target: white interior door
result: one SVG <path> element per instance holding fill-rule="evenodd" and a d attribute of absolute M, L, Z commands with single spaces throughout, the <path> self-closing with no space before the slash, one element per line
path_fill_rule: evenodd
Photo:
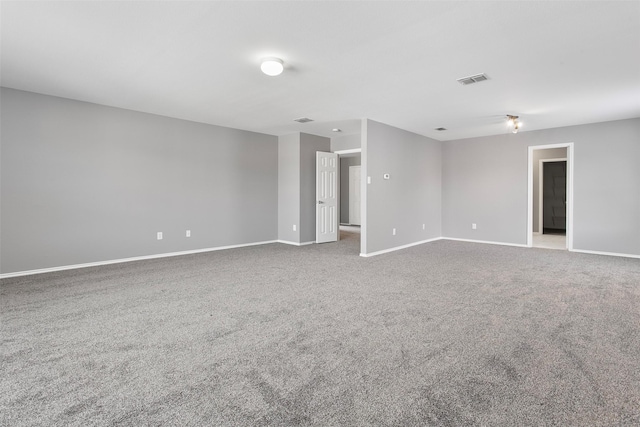
<path fill-rule="evenodd" d="M 349 166 L 349 223 L 353 225 L 361 225 L 361 166 Z"/>
<path fill-rule="evenodd" d="M 338 155 L 334 153 L 316 152 L 316 159 L 316 243 L 334 242 L 338 240 L 338 196 L 337 192 L 338 178 Z"/>

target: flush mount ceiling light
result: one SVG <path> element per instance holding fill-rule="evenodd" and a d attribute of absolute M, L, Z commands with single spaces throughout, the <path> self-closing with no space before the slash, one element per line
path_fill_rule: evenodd
<path fill-rule="evenodd" d="M 511 129 L 514 134 L 518 132 L 518 130 L 522 127 L 522 123 L 523 122 L 519 121 L 519 116 L 511 115 L 507 115 L 507 126 Z"/>
<path fill-rule="evenodd" d="M 261 69 L 263 73 L 269 76 L 276 76 L 281 74 L 284 69 L 283 62 L 280 58 L 270 57 L 268 58 L 263 58 L 261 64 Z"/>
<path fill-rule="evenodd" d="M 333 132 L 342 132 L 341 129 L 337 128 L 333 128 L 332 131 Z"/>

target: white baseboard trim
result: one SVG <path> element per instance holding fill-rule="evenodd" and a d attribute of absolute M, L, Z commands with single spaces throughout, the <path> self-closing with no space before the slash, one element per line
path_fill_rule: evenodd
<path fill-rule="evenodd" d="M 631 258 L 640 259 L 640 255 L 639 255 L 620 253 L 607 252 L 599 251 L 583 250 L 577 249 L 572 249 L 571 252 L 584 253 L 588 254 L 601 255 L 610 256 Z"/>
<path fill-rule="evenodd" d="M 442 237 L 438 237 L 426 240 L 416 242 L 404 245 L 383 250 L 370 253 L 360 253 L 360 257 L 370 257 L 387 253 L 407 248 L 414 246 L 423 244 L 443 239 Z"/>
<path fill-rule="evenodd" d="M 290 241 L 282 240 L 277 240 L 278 243 L 280 243 L 297 246 L 302 246 L 309 245 L 315 243 L 314 241 L 304 242 L 299 243 Z"/>
<path fill-rule="evenodd" d="M 569 249 L 569 252 L 573 252 L 590 254 L 599 255 L 611 256 L 633 258 L 640 259 L 640 255 L 629 254 L 598 251 L 585 250 L 575 249 Z M 449 240 L 466 242 L 477 243 L 489 244 L 500 245 L 529 248 L 529 246 L 525 244 L 517 244 L 500 242 L 486 241 L 466 239 L 452 238 L 446 237 L 442 237 L 442 240 Z"/>
<path fill-rule="evenodd" d="M 465 242 L 476 243 L 488 244 L 499 245 L 529 248 L 527 247 L 530 247 L 525 244 L 519 244 L 502 242 L 488 241 L 478 240 L 466 239 L 454 238 L 446 237 L 442 237 L 443 240 L 448 240 Z"/>
<path fill-rule="evenodd" d="M 256 242 L 251 243 L 225 246 L 202 249 L 176 252 L 134 257 L 87 263 L 39 269 L 0 274 L 0 279 L 39 274 L 75 269 L 99 266 L 129 262 L 162 258 L 169 257 L 186 255 L 230 249 L 268 244 L 278 242 L 275 240 L 270 241 Z"/>

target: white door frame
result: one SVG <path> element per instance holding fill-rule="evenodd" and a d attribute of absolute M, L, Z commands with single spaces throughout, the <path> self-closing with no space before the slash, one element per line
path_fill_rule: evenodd
<path fill-rule="evenodd" d="M 367 133 L 366 119 L 361 119 L 361 126 L 362 131 L 361 138 L 361 147 L 353 149 L 339 150 L 333 151 L 339 155 L 355 153 L 361 153 L 361 224 L 360 247 L 360 256 L 364 256 L 366 245 L 367 234 L 366 215 L 367 195 L 366 182 L 366 167 L 367 160 L 366 155 L 362 155 L 363 151 L 363 147 L 366 147 L 366 137 Z"/>
<path fill-rule="evenodd" d="M 566 157 L 562 158 L 544 159 L 539 159 L 538 171 L 539 169 L 539 181 L 538 186 L 539 190 L 538 195 L 538 223 L 539 233 L 542 234 L 544 233 L 540 230 L 543 230 L 543 190 L 542 192 L 544 179 L 543 178 L 543 171 L 544 163 L 548 162 L 552 162 L 567 161 Z"/>
<path fill-rule="evenodd" d="M 362 153 L 362 148 L 355 148 L 351 149 L 339 150 L 333 151 L 333 153 L 338 154 L 340 160 L 343 155 L 349 154 Z M 340 183 L 343 178 L 339 172 L 338 177 L 338 191 L 342 185 Z M 362 221 L 362 214 L 364 207 L 364 203 L 362 200 L 362 189 L 361 191 L 361 223 Z M 341 210 L 340 203 L 340 193 L 338 193 L 338 209 Z M 361 169 L 361 183 L 362 181 L 362 167 Z M 361 224 L 361 231 L 363 228 Z"/>
<path fill-rule="evenodd" d="M 361 173 L 361 165 L 354 165 L 349 167 L 348 179 L 349 187 L 349 225 L 361 225 L 361 214 L 360 216 L 361 204 L 360 202 L 361 198 L 361 187 L 360 183 L 362 174 Z M 353 215 L 353 211 L 352 207 L 357 206 L 357 222 L 354 222 L 355 216 Z M 353 176 L 351 175 L 356 175 L 358 180 L 357 181 L 358 185 L 351 185 L 354 183 L 352 182 Z M 358 197 L 355 197 L 356 193 Z"/>
<path fill-rule="evenodd" d="M 362 152 L 361 148 L 357 148 L 355 149 L 350 149 L 333 151 L 333 153 L 340 155 L 349 154 L 360 153 Z"/>
<path fill-rule="evenodd" d="M 574 190 L 573 192 L 574 162 L 574 142 L 553 144 L 546 145 L 530 146 L 528 148 L 528 200 L 527 223 L 527 247 L 533 247 L 533 151 L 538 150 L 557 148 L 567 148 L 567 208 L 567 226 L 566 230 L 567 250 L 573 251 L 573 210 L 574 202 L 573 198 Z"/>

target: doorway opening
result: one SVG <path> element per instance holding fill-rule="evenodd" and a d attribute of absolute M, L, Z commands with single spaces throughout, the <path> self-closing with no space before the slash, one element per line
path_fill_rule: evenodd
<path fill-rule="evenodd" d="M 554 249 L 573 250 L 573 143 L 567 143 L 529 147 L 528 166 L 529 177 L 527 246 Z"/>
<path fill-rule="evenodd" d="M 534 206 L 534 216 L 537 207 L 538 215 L 537 231 L 534 223 L 533 246 L 554 249 L 566 249 L 566 199 L 566 163 L 566 148 L 556 149 L 540 150 L 537 154 L 554 156 L 556 151 L 560 151 L 564 158 L 540 158 L 538 170 L 539 181 L 538 190 L 538 206 Z"/>
<path fill-rule="evenodd" d="M 539 230 L 541 234 L 545 234 L 566 235 L 566 158 L 562 159 L 554 159 L 548 160 L 540 159 L 539 178 L 540 176 L 539 195 Z"/>

